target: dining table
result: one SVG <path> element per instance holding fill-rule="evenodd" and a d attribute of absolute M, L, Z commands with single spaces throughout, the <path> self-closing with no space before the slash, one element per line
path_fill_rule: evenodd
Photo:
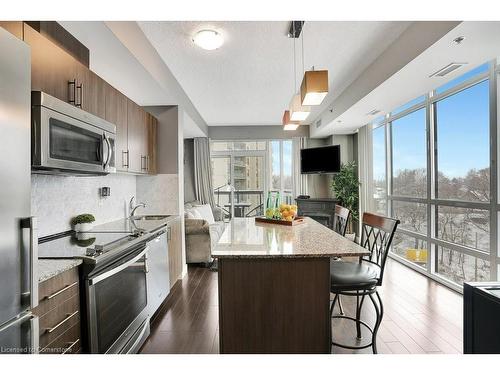
<path fill-rule="evenodd" d="M 219 353 L 252 353 L 256 354 L 279 353 L 331 353 L 330 285 L 330 264 L 332 258 L 359 257 L 370 255 L 368 250 L 306 216 L 301 224 L 293 225 L 255 222 L 255 218 L 232 218 L 212 251 L 212 256 L 218 260 Z"/>

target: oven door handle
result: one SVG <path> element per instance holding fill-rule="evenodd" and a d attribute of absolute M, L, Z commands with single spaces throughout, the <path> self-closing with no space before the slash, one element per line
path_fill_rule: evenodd
<path fill-rule="evenodd" d="M 130 266 L 135 263 L 142 257 L 146 254 L 149 249 L 147 245 L 140 253 L 125 263 L 122 264 L 108 271 L 89 279 L 88 282 L 90 286 L 94 285 L 112 276 Z"/>

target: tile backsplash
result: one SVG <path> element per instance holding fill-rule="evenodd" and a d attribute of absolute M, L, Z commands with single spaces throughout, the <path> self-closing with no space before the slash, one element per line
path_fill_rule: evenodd
<path fill-rule="evenodd" d="M 71 229 L 70 221 L 72 217 L 82 213 L 92 213 L 96 219 L 96 225 L 125 217 L 129 199 L 137 192 L 135 175 L 114 174 L 105 176 L 81 177 L 68 177 L 64 176 L 32 174 L 31 209 L 32 215 L 38 217 L 39 225 L 39 236 L 50 235 Z M 99 187 L 109 186 L 112 192 L 109 197 L 101 198 L 99 194 Z"/>
<path fill-rule="evenodd" d="M 179 180 L 177 174 L 159 174 L 152 176 L 137 176 L 137 202 L 144 202 L 147 207 L 138 209 L 137 214 L 179 214 L 179 198 Z"/>

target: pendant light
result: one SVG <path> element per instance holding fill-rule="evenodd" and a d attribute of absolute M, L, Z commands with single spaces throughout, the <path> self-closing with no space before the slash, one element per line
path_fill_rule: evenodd
<path fill-rule="evenodd" d="M 301 105 L 320 105 L 328 93 L 328 70 L 320 70 L 318 71 L 312 70 L 310 71 L 306 71 L 303 78 L 301 86 Z"/>
<path fill-rule="evenodd" d="M 301 96 L 297 94 L 296 77 L 296 58 L 295 39 L 295 35 L 294 35 L 294 46 L 293 50 L 294 58 L 293 64 L 294 68 L 294 94 L 291 100 L 289 108 L 290 114 L 290 121 L 302 121 L 306 120 L 309 115 L 310 111 L 310 106 L 303 106 L 301 102 Z M 295 23 L 293 23 L 294 30 L 293 35 L 295 32 Z"/>
<path fill-rule="evenodd" d="M 320 105 L 328 93 L 328 70 L 321 70 L 315 71 L 314 67 L 309 71 L 305 71 L 300 90 L 301 104 L 309 106 L 312 105 Z M 304 31 L 302 28 L 302 62 L 304 66 Z"/>
<path fill-rule="evenodd" d="M 285 109 L 282 121 L 283 126 L 285 131 L 292 131 L 297 129 L 300 125 L 301 124 L 297 121 L 292 121 L 290 118 L 290 111 Z"/>

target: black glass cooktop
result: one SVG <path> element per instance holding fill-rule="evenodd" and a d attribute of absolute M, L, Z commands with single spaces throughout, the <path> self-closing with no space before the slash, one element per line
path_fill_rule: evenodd
<path fill-rule="evenodd" d="M 84 233 L 69 232 L 49 238 L 45 238 L 40 241 L 38 250 L 39 254 L 39 258 L 63 258 L 86 257 L 96 257 L 136 239 L 137 236 L 125 233 Z"/>

